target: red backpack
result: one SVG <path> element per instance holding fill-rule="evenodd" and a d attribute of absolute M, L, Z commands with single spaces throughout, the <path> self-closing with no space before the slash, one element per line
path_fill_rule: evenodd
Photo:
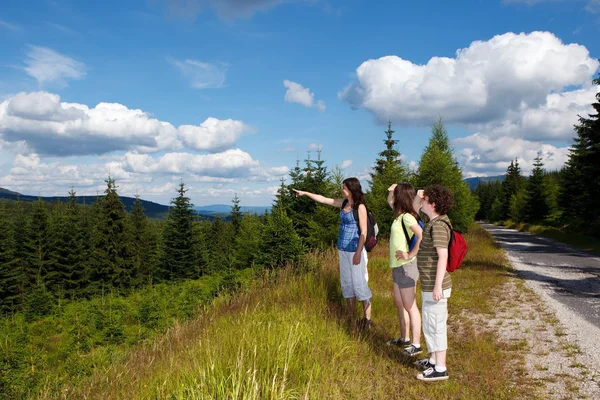
<path fill-rule="evenodd" d="M 446 270 L 449 272 L 453 272 L 460 267 L 467 253 L 468 249 L 466 242 L 463 235 L 459 232 L 453 229 L 447 221 L 441 220 L 443 222 L 447 225 L 450 230 L 450 240 L 448 246 L 448 258 Z M 432 233 L 433 227 L 433 223 L 430 230 L 430 234 L 433 239 Z"/>

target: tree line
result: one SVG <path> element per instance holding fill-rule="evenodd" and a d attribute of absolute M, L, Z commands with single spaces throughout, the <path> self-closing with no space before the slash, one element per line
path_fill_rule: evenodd
<path fill-rule="evenodd" d="M 598 182 L 600 175 L 600 92 L 597 92 L 595 101 L 592 105 L 595 113 L 579 117 L 579 123 L 574 126 L 575 136 L 573 145 L 569 150 L 568 162 L 558 171 L 547 171 L 540 154 L 535 158 L 531 177 L 523 177 L 517 158 L 508 165 L 504 182 L 492 182 L 478 186 L 475 191 L 481 205 L 476 218 L 494 221 L 511 220 L 517 222 L 563 227 L 574 232 L 600 237 L 600 186 Z M 594 80 L 594 85 L 600 85 L 600 78 Z"/>
<path fill-rule="evenodd" d="M 213 221 L 201 220 L 194 211 L 184 182 L 180 183 L 166 220 L 148 219 L 138 196 L 131 211 L 127 212 L 119 197 L 116 181 L 109 176 L 104 194 L 92 205 L 79 205 L 73 189 L 68 203 L 20 202 L 0 202 L 0 309 L 4 314 L 23 311 L 32 318 L 50 312 L 53 306 L 62 302 L 99 296 L 108 292 L 126 294 L 137 288 L 158 283 L 182 281 L 249 268 L 272 268 L 299 261 L 303 254 L 310 249 L 323 249 L 335 243 L 339 222 L 338 211 L 301 198 L 295 198 L 292 188 L 319 193 L 331 197 L 340 197 L 344 175 L 338 166 L 329 171 L 319 150 L 315 158 L 308 157 L 292 169 L 287 180 L 283 177 L 270 212 L 264 215 L 242 214 L 238 195 L 233 198 L 230 222 L 217 218 Z M 440 119 L 433 127 L 430 142 L 423 152 L 417 171 L 411 171 L 403 160 L 390 123 L 385 133 L 384 148 L 379 154 L 368 181 L 367 204 L 381 227 L 381 236 L 388 236 L 393 214 L 386 201 L 388 188 L 392 183 L 409 182 L 418 187 L 423 187 L 431 183 L 442 183 L 453 190 L 457 205 L 450 215 L 456 228 L 465 231 L 473 220 L 478 207 L 477 199 L 462 179 L 462 172 L 449 145 L 446 129 Z"/>

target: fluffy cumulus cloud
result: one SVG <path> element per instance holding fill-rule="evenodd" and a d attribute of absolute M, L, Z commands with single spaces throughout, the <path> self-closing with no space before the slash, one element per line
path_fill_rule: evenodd
<path fill-rule="evenodd" d="M 286 102 L 297 103 L 303 105 L 307 107 L 313 107 L 319 109 L 320 111 L 324 111 L 326 107 L 324 102 L 321 99 L 315 102 L 314 95 L 309 88 L 304 88 L 301 84 L 288 80 L 284 80 L 283 83 L 284 87 L 287 89 L 284 98 Z"/>
<path fill-rule="evenodd" d="M 546 102 L 549 94 L 563 91 L 566 87 L 589 85 L 599 65 L 598 59 L 592 58 L 585 47 L 577 44 L 565 44 L 550 32 L 534 32 L 529 34 L 508 33 L 496 36 L 487 41 L 474 41 L 468 48 L 457 50 L 455 58 L 432 57 L 426 65 L 418 65 L 397 56 L 389 56 L 363 62 L 356 71 L 356 80 L 339 93 L 340 98 L 350 103 L 352 107 L 368 109 L 382 122 L 391 117 L 392 121 L 400 123 L 429 124 L 441 115 L 447 123 L 473 124 L 503 120 L 509 116 L 531 108 L 538 108 Z M 592 102 L 592 97 L 581 100 L 588 104 Z"/>
<path fill-rule="evenodd" d="M 534 159 L 539 155 L 544 163 L 544 168 L 548 170 L 559 170 L 568 159 L 568 147 L 557 147 L 537 141 L 531 141 L 506 136 L 502 137 L 492 137 L 480 133 L 476 133 L 467 137 L 456 139 L 451 144 L 464 147 L 457 155 L 467 176 L 499 175 L 505 173 L 511 160 L 517 159 L 524 174 L 527 175 L 532 171 Z"/>
<path fill-rule="evenodd" d="M 86 75 L 86 71 L 85 64 L 48 48 L 35 46 L 30 46 L 26 56 L 24 70 L 31 76 L 37 80 L 41 87 L 47 84 L 55 84 L 59 86 L 64 86 L 68 80 L 74 79 L 75 80 L 83 79 Z"/>
<path fill-rule="evenodd" d="M 342 169 L 346 169 L 353 165 L 353 160 L 344 160 L 340 168 Z"/>
<path fill-rule="evenodd" d="M 192 88 L 198 89 L 219 88 L 223 87 L 225 83 L 226 72 L 227 68 L 226 65 L 218 65 L 189 59 L 181 61 L 170 58 L 166 60 L 175 67 L 189 82 Z"/>
<path fill-rule="evenodd" d="M 20 93 L 0 104 L 0 132 L 4 141 L 11 142 L 24 141 L 34 152 L 44 155 L 71 155 L 102 154 L 117 150 L 135 150 L 141 152 L 153 152 L 161 150 L 175 150 L 184 146 L 191 149 L 212 152 L 218 152 L 233 147 L 240 136 L 255 129 L 240 121 L 209 118 L 198 126 L 182 125 L 177 128 L 171 124 L 151 117 L 144 111 L 137 109 L 130 109 L 123 105 L 115 103 L 100 103 L 92 108 L 82 104 L 61 102 L 58 95 L 46 92 L 33 93 Z"/>

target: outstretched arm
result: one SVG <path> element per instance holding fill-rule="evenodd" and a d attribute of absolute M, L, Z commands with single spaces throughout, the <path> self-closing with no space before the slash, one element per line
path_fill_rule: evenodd
<path fill-rule="evenodd" d="M 343 202 L 343 199 L 333 199 L 317 194 L 312 193 L 310 192 L 293 189 L 296 194 L 296 197 L 306 196 L 316 202 L 322 204 L 336 207 L 340 208 Z"/>

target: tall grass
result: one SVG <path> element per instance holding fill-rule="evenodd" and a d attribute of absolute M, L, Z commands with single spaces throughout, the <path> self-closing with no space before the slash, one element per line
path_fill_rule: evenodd
<path fill-rule="evenodd" d="M 503 254 L 484 230 L 475 225 L 467 235 L 470 250 L 463 267 L 453 274 L 454 289 L 450 301 L 448 368 L 451 377 L 449 381 L 427 384 L 414 379 L 418 372 L 398 348 L 391 348 L 384 343 L 398 334 L 398 321 L 391 294 L 391 273 L 388 266 L 388 248 L 384 242 L 370 255 L 369 268 L 375 326 L 367 332 L 360 331 L 346 315 L 339 287 L 337 255 L 334 250 L 311 255 L 307 266 L 299 271 L 288 269 L 269 273 L 252 288 L 234 297 L 222 297 L 205 313 L 188 323 L 176 326 L 160 339 L 131 353 L 123 361 L 95 374 L 83 385 L 66 386 L 61 393 L 49 392 L 42 394 L 44 398 L 219 399 L 416 399 L 430 398 L 453 399 L 510 399 L 519 397 L 536 398 L 536 390 L 524 377 L 522 353 L 503 345 L 483 323 L 499 306 L 495 295 L 512 272 Z"/>

